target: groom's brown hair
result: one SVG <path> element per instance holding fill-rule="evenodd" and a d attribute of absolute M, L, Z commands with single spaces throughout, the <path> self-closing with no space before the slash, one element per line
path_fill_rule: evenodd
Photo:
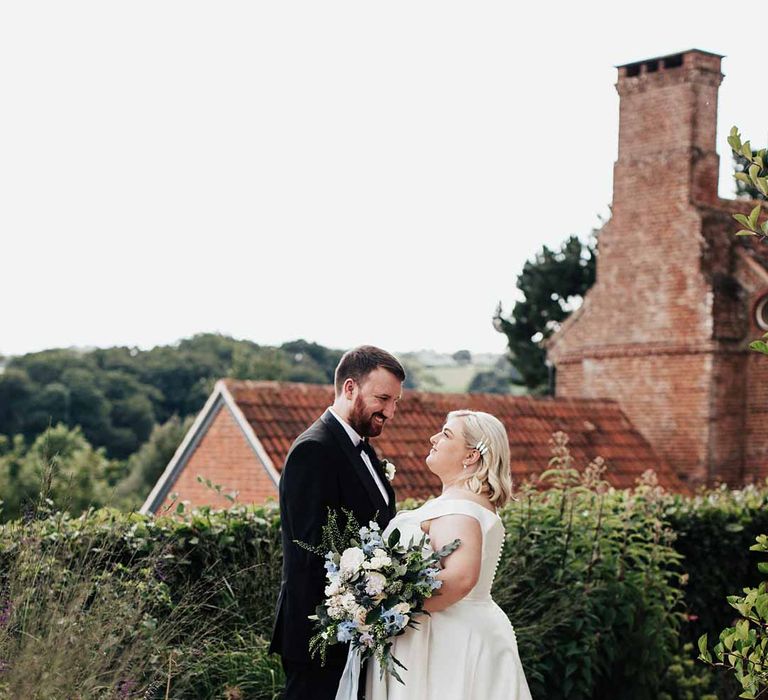
<path fill-rule="evenodd" d="M 363 345 L 350 350 L 343 355 L 335 371 L 335 390 L 337 397 L 341 393 L 345 379 L 352 378 L 359 384 L 363 382 L 367 375 L 379 367 L 386 369 L 402 382 L 406 381 L 406 373 L 402 365 L 393 355 L 382 349 L 371 345 Z"/>

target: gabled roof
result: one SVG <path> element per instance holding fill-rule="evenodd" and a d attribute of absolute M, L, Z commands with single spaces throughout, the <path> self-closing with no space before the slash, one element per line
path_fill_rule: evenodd
<path fill-rule="evenodd" d="M 545 470 L 551 455 L 548 442 L 555 431 L 562 431 L 568 434 L 575 465 L 582 467 L 597 456 L 603 457 L 608 465 L 607 479 L 617 488 L 632 487 L 646 469 L 655 469 L 661 485 L 676 491 L 684 488 L 671 468 L 658 457 L 643 436 L 633 427 L 616 402 L 602 399 L 563 399 L 516 397 L 507 395 L 431 393 L 405 390 L 395 417 L 380 437 L 372 441 L 379 455 L 395 463 L 398 472 L 394 482 L 399 498 L 410 497 L 422 498 L 438 492 L 439 482 L 426 468 L 424 461 L 429 449 L 429 437 L 440 429 L 448 411 L 463 408 L 486 411 L 498 417 L 506 426 L 510 440 L 512 477 L 519 482 Z M 276 469 L 280 470 L 293 440 L 333 402 L 334 394 L 332 386 L 274 382 L 223 380 L 224 385 Z"/>
<path fill-rule="evenodd" d="M 608 463 L 607 480 L 617 488 L 630 488 L 647 469 L 655 470 L 661 486 L 673 490 L 685 489 L 671 467 L 657 456 L 645 438 L 633 427 L 616 402 L 611 400 L 515 397 L 507 395 L 431 393 L 405 390 L 395 418 L 380 437 L 372 441 L 379 455 L 395 463 L 397 470 L 394 485 L 399 498 L 425 498 L 439 491 L 440 481 L 428 471 L 424 461 L 429 449 L 429 437 L 440 429 L 449 411 L 464 408 L 486 411 L 498 417 L 506 426 L 510 442 L 512 475 L 517 484 L 545 470 L 551 455 L 549 441 L 554 432 L 563 431 L 569 435 L 571 452 L 577 467 L 582 467 L 599 455 Z M 253 452 L 255 461 L 275 483 L 293 440 L 321 415 L 334 400 L 333 386 L 265 381 L 244 381 L 227 379 L 217 382 L 214 391 L 141 508 L 144 513 L 154 512 L 167 496 L 219 410 L 226 408 L 231 412 Z"/>

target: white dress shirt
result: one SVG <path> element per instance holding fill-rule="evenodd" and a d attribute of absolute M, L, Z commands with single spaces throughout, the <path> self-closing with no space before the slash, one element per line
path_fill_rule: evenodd
<path fill-rule="evenodd" d="M 379 476 L 374 469 L 369 457 L 365 450 L 361 450 L 360 454 L 372 477 L 382 495 L 385 502 L 389 505 L 389 498 L 387 493 Z M 328 407 L 330 412 L 342 426 L 350 438 L 355 448 L 359 448 L 362 438 L 349 424 L 336 413 L 332 407 Z"/>

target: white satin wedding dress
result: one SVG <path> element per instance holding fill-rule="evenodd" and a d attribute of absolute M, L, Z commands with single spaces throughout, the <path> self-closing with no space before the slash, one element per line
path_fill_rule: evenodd
<path fill-rule="evenodd" d="M 369 662 L 366 678 L 366 700 L 532 700 L 519 656 L 515 634 L 508 618 L 491 597 L 491 588 L 501 553 L 505 533 L 502 521 L 495 513 L 472 501 L 441 496 L 412 511 L 400 511 L 384 531 L 385 538 L 396 527 L 400 532 L 401 541 L 409 542 L 422 537 L 421 522 L 445 515 L 460 514 L 471 516 L 479 522 L 483 536 L 481 569 L 477 584 L 467 596 L 442 611 L 419 617 L 420 625 L 395 638 L 392 653 L 408 670 L 398 669 L 404 685 L 388 674 L 380 678 L 379 667 L 375 660 Z"/>

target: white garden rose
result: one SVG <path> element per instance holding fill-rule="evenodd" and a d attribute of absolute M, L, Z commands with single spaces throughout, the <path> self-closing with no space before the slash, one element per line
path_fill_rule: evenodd
<path fill-rule="evenodd" d="M 387 554 L 385 550 L 376 547 L 373 552 L 373 557 L 368 561 L 364 562 L 363 568 L 370 570 L 376 570 L 392 564 L 391 558 Z"/>
<path fill-rule="evenodd" d="M 338 578 L 334 578 L 325 588 L 325 595 L 330 597 L 338 595 L 342 591 L 342 586 Z"/>
<path fill-rule="evenodd" d="M 355 547 L 345 549 L 341 556 L 340 567 L 341 573 L 349 576 L 357 572 L 365 560 L 365 556 L 362 549 Z"/>
<path fill-rule="evenodd" d="M 384 468 L 386 479 L 391 482 L 394 478 L 396 473 L 396 469 L 395 464 L 385 459 Z"/>
<path fill-rule="evenodd" d="M 364 625 L 366 616 L 368 611 L 364 606 L 358 606 L 354 612 L 353 617 L 358 624 L 358 630 L 362 629 L 360 626 Z"/>
<path fill-rule="evenodd" d="M 375 571 L 372 571 L 366 574 L 366 585 L 365 589 L 367 594 L 371 596 L 377 596 L 382 593 L 387 583 L 387 580 L 385 576 Z"/>
<path fill-rule="evenodd" d="M 330 598 L 327 605 L 328 615 L 333 619 L 342 619 L 345 615 L 345 610 L 341 602 L 341 596 L 336 595 Z"/>
<path fill-rule="evenodd" d="M 357 602 L 353 593 L 348 592 L 338 597 L 340 604 L 346 611 L 351 613 L 355 612 L 358 606 Z"/>

